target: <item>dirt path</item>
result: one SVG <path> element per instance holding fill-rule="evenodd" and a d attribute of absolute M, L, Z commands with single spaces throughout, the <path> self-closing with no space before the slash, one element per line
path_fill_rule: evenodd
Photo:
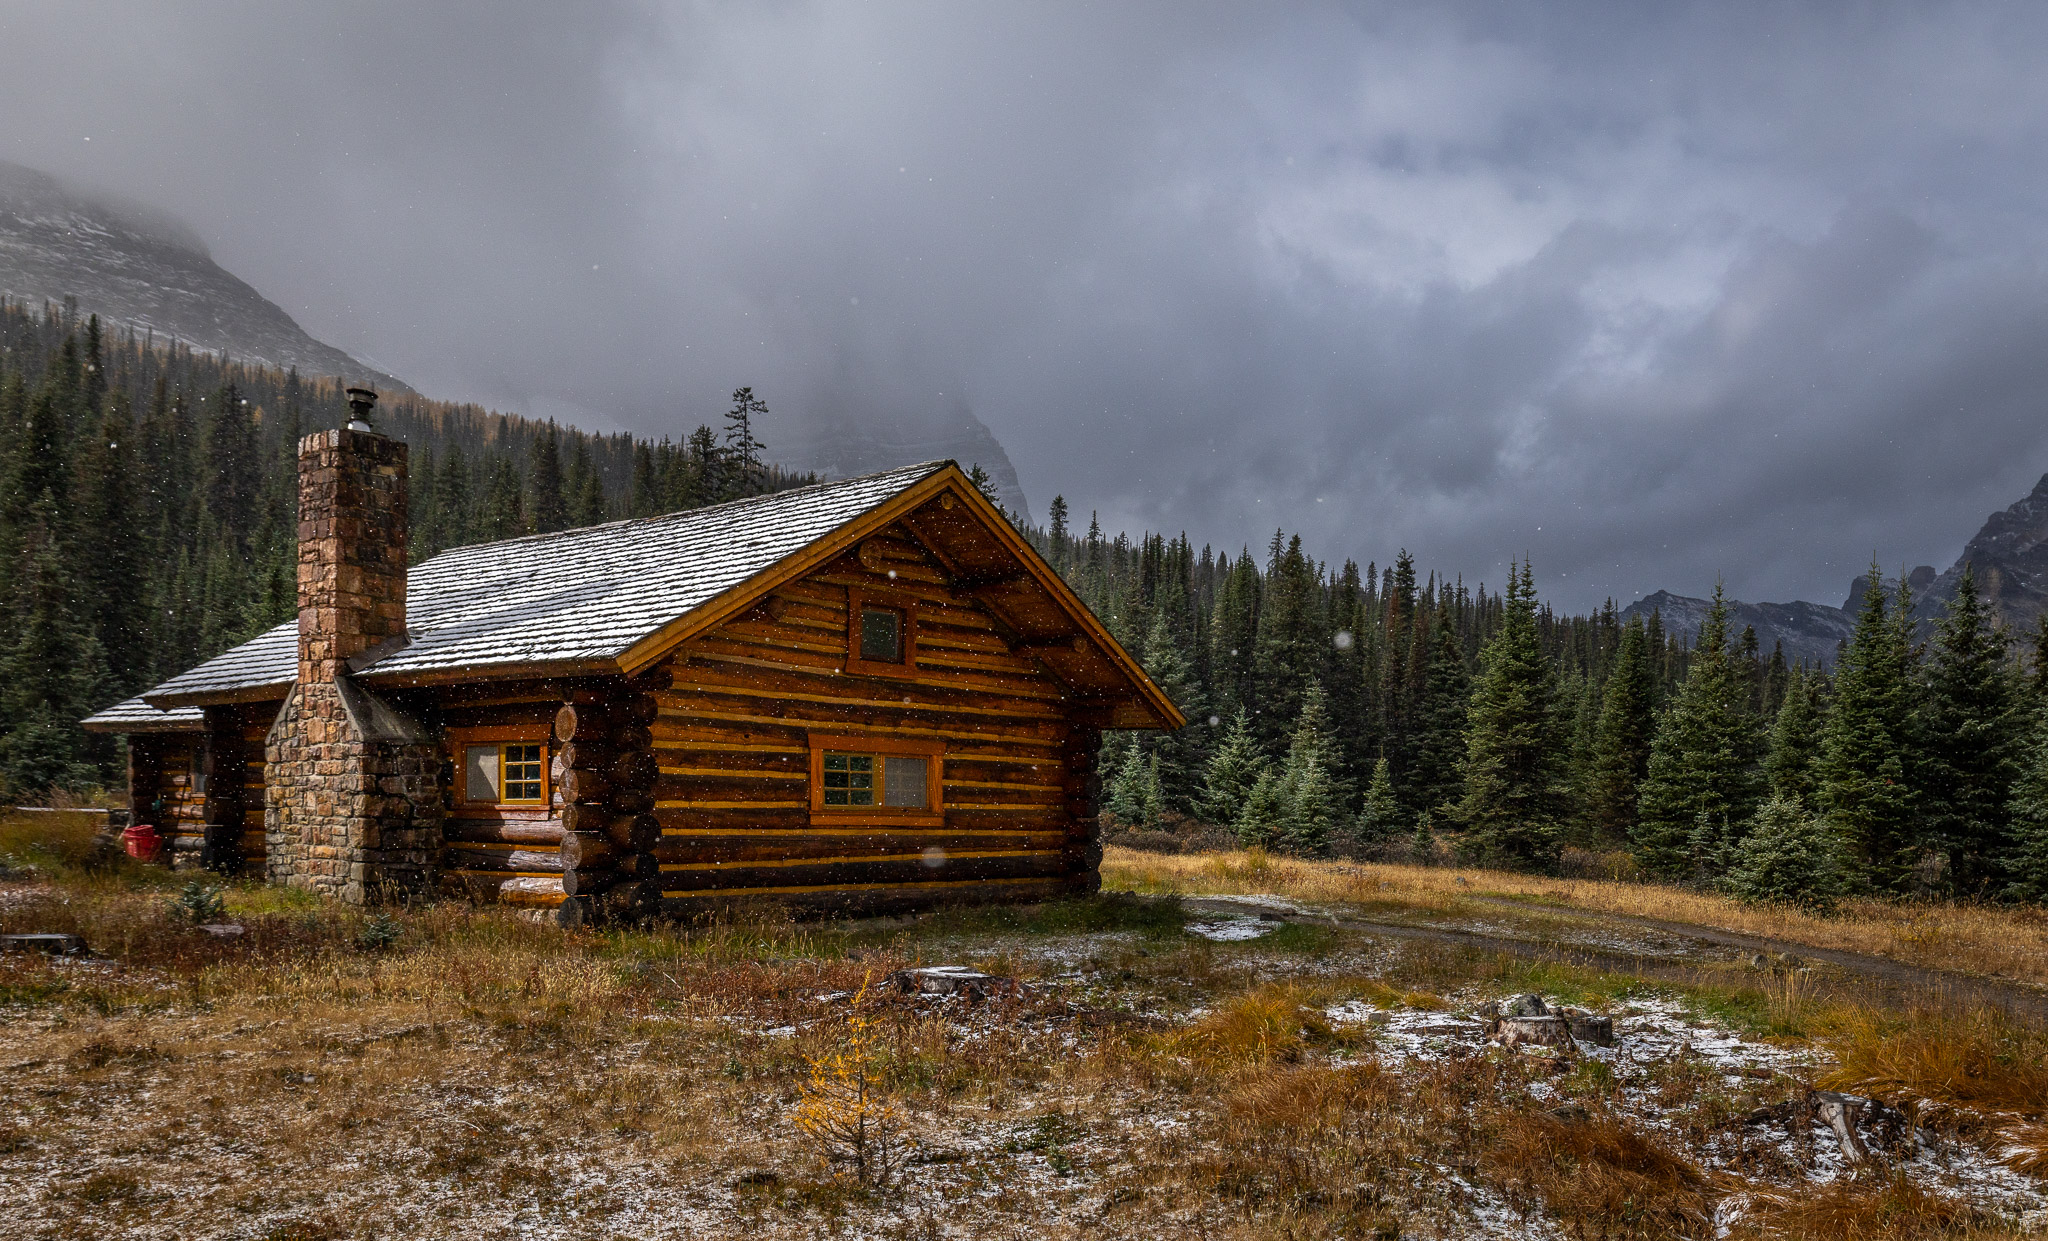
<path fill-rule="evenodd" d="M 1497 931 L 1426 926 L 1364 918 L 1335 909 L 1329 912 L 1291 912 L 1252 898 L 1204 894 L 1183 899 L 1188 909 L 1278 916 L 1284 920 L 1335 926 L 1374 935 L 1614 970 L 1677 981 L 1699 981 L 1703 966 L 1740 967 L 1755 953 L 1791 955 L 1806 963 L 1825 964 L 1867 989 L 1874 984 L 1887 1002 L 1897 1005 L 1986 1006 L 2034 1020 L 2048 1020 L 2048 991 L 2027 984 L 1902 963 L 1891 959 L 1635 916 L 1531 904 L 1498 898 L 1465 897 L 1521 913 L 1553 916 L 1594 927 L 1609 926 L 1656 932 L 1679 942 L 1656 945 L 1661 951 L 1631 951 L 1623 947 L 1503 934 Z"/>

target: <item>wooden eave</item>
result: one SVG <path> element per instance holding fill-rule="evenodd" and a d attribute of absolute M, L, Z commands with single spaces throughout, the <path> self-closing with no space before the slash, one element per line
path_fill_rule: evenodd
<path fill-rule="evenodd" d="M 168 695 L 143 694 L 144 701 L 160 709 L 191 706 L 210 707 L 269 701 L 281 701 L 288 697 L 294 681 L 228 689 L 195 691 Z"/>

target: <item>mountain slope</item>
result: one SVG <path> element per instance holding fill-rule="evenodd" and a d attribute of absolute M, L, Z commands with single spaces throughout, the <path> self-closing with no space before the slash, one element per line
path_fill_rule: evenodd
<path fill-rule="evenodd" d="M 1973 567 L 1979 591 L 1996 616 L 2016 634 L 2031 632 L 2048 609 L 2048 475 L 2044 475 L 2027 497 L 1990 516 L 1950 568 L 1934 578 L 1916 600 L 1915 615 L 1925 629 L 1953 596 L 1965 564 Z"/>
<path fill-rule="evenodd" d="M 1801 601 L 1752 604 L 1728 600 L 1730 638 L 1737 639 L 1746 625 L 1756 630 L 1759 651 L 1767 657 L 1775 644 L 1782 643 L 1786 662 L 1811 666 L 1831 665 L 1835 660 L 1838 644 L 1848 638 L 1854 627 L 1854 614 L 1838 608 Z M 1666 632 L 1682 634 L 1688 643 L 1695 642 L 1712 603 L 1709 599 L 1682 596 L 1661 590 L 1624 608 L 1623 619 L 1640 614 L 1646 621 L 1653 611 L 1659 613 Z"/>
<path fill-rule="evenodd" d="M 0 160 L 0 294 L 32 305 L 75 298 L 81 314 L 97 313 L 105 323 L 175 339 L 202 350 L 318 376 L 367 379 L 381 389 L 411 390 L 403 383 L 310 336 L 285 311 L 213 262 L 203 242 L 189 227 L 150 208 L 81 192 L 32 169 Z"/>

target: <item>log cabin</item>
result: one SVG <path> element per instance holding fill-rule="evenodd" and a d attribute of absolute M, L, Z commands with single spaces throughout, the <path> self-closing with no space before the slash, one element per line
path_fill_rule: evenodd
<path fill-rule="evenodd" d="M 934 462 L 661 516 L 454 549 L 407 569 L 407 446 L 367 429 L 372 394 L 352 389 L 358 420 L 300 441 L 297 618 L 85 721 L 86 728 L 127 735 L 131 813 L 168 837 L 171 864 L 247 874 L 365 904 L 448 894 L 551 909 L 565 925 L 659 914 L 682 917 L 737 899 L 775 899 L 809 910 L 865 913 L 955 901 L 1035 900 L 1099 887 L 1097 754 L 1103 728 L 1180 728 L 1181 712 L 954 462 Z"/>

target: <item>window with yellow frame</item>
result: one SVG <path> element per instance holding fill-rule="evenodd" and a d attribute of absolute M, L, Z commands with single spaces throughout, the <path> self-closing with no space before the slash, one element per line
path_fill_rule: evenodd
<path fill-rule="evenodd" d="M 546 742 L 537 740 L 486 740 L 462 745 L 463 803 L 475 805 L 545 806 L 548 802 Z"/>

